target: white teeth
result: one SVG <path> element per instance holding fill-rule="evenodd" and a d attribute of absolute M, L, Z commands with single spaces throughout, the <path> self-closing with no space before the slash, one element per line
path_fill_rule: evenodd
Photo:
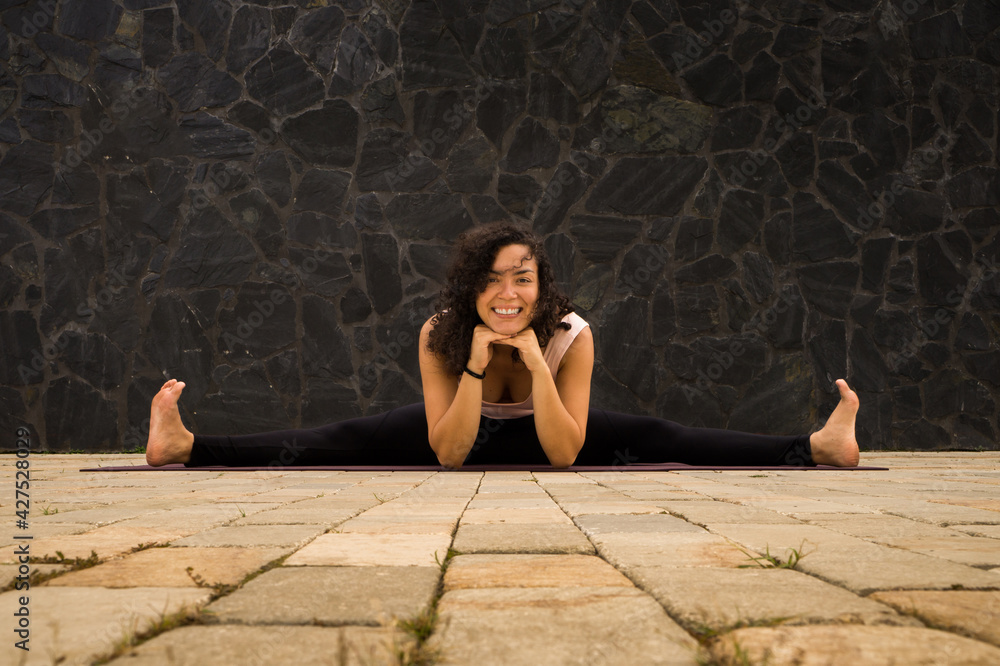
<path fill-rule="evenodd" d="M 520 310 L 520 308 L 509 309 L 505 309 L 493 308 L 495 312 L 501 315 L 510 315 L 517 314 Z"/>

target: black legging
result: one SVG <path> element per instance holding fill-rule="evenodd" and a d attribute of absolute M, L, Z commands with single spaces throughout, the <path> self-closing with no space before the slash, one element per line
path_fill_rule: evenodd
<path fill-rule="evenodd" d="M 233 436 L 195 435 L 189 467 L 214 465 L 235 466 L 350 465 L 439 465 L 430 446 L 424 404 L 417 403 L 372 416 L 356 418 L 312 428 Z M 769 466 L 780 465 L 813 465 L 808 436 L 767 436 L 717 429 L 688 427 L 656 417 L 630 415 L 590 408 L 585 442 L 575 465 L 618 465 L 675 462 L 697 465 Z M 549 463 L 536 435 L 533 416 L 502 420 L 482 417 L 476 441 L 464 464 L 507 464 L 544 465 Z"/>

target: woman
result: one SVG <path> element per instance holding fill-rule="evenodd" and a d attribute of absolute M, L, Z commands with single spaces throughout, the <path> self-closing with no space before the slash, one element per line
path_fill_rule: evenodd
<path fill-rule="evenodd" d="M 180 462 L 192 467 L 208 465 L 439 464 L 456 470 L 465 464 L 504 463 L 568 465 L 607 465 L 624 462 L 678 462 L 719 465 L 858 465 L 859 452 L 854 433 L 858 399 L 843 380 L 836 380 L 842 399 L 822 430 L 802 436 L 768 436 L 713 429 L 690 428 L 658 418 L 613 413 L 588 406 L 595 345 L 590 328 L 556 287 L 553 271 L 540 241 L 524 226 L 502 223 L 476 228 L 460 237 L 456 257 L 438 303 L 440 311 L 425 322 L 420 333 L 419 354 L 424 402 L 374 416 L 352 419 L 316 428 L 237 436 L 195 436 L 183 426 L 176 405 L 185 383 L 170 379 L 153 399 L 146 459 L 153 466 Z"/>

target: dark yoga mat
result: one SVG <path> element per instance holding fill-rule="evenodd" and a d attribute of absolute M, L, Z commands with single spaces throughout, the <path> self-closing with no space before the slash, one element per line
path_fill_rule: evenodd
<path fill-rule="evenodd" d="M 629 465 L 595 466 L 575 466 L 567 468 L 555 468 L 545 465 L 487 464 L 463 466 L 460 471 L 486 472 L 491 471 L 568 472 L 590 472 L 691 471 L 718 470 L 753 471 L 762 470 L 785 471 L 791 470 L 816 471 L 888 471 L 885 467 L 858 466 L 854 467 L 810 466 L 702 466 L 677 463 L 638 463 Z M 189 468 L 178 463 L 158 467 L 145 465 L 84 468 L 81 472 L 169 471 L 300 471 L 361 471 L 365 472 L 404 471 L 450 471 L 440 466 L 424 465 L 375 466 L 371 465 L 351 466 L 251 466 L 247 467 L 209 466 Z"/>

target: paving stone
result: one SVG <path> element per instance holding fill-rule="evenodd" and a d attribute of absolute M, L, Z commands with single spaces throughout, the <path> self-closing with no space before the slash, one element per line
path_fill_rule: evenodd
<path fill-rule="evenodd" d="M 564 502 L 560 501 L 560 505 L 566 513 L 572 517 L 589 514 L 657 514 L 663 512 L 662 508 L 647 503 L 626 501 L 580 502 Z"/>
<path fill-rule="evenodd" d="M 775 512 L 795 517 L 801 514 L 808 513 L 814 514 L 819 513 L 832 513 L 837 514 L 850 513 L 869 514 L 874 513 L 873 509 L 845 504 L 804 498 L 790 498 L 786 499 L 764 500 L 752 501 L 752 507 Z"/>
<path fill-rule="evenodd" d="M 439 603 L 439 628 L 427 644 L 441 651 L 440 664 L 502 664 L 506 666 L 548 664 L 673 664 L 694 666 L 697 643 L 675 623 L 651 597 L 631 587 L 578 587 L 573 588 L 527 588 L 459 589 L 444 593 Z"/>
<path fill-rule="evenodd" d="M 279 507 L 260 512 L 255 512 L 250 515 L 234 520 L 233 525 L 287 525 L 296 524 L 319 525 L 330 527 L 338 525 L 360 513 L 364 509 L 347 507 L 341 508 L 306 507 L 301 508 L 294 504 Z"/>
<path fill-rule="evenodd" d="M 35 539 L 73 534 L 79 534 L 87 531 L 93 529 L 93 526 L 85 523 L 72 523 L 41 525 L 38 525 L 31 522 L 30 529 L 25 532 L 29 534 Z M 20 540 L 14 538 L 15 535 L 9 533 L 0 537 L 0 545 L 17 544 Z"/>
<path fill-rule="evenodd" d="M 208 606 L 214 620 L 224 623 L 261 624 L 307 624 L 318 623 L 330 625 L 351 624 L 375 626 L 391 622 L 393 618 L 413 617 L 423 611 L 435 594 L 440 577 L 439 567 L 399 566 L 334 567 L 320 566 L 283 566 L 271 570 L 255 578 L 235 592 L 219 599 Z"/>
<path fill-rule="evenodd" d="M 278 505 L 274 504 L 254 503 L 239 504 L 233 503 L 214 503 L 206 505 L 202 504 L 137 516 L 118 523 L 118 525 L 132 527 L 157 527 L 163 529 L 172 529 L 185 536 L 217 527 L 238 520 L 243 516 L 251 516 L 259 512 L 270 510 Z"/>
<path fill-rule="evenodd" d="M 287 553 L 289 549 L 275 548 L 207 548 L 192 547 L 188 548 L 154 548 L 145 550 L 86 569 L 75 571 L 51 580 L 47 586 L 94 587 L 120 588 L 127 587 L 198 587 L 193 576 L 198 577 L 208 585 L 219 583 L 234 585 L 242 581 L 245 576 Z M 188 567 L 192 569 L 190 576 L 187 572 Z"/>
<path fill-rule="evenodd" d="M 578 516 L 573 520 L 586 534 L 591 536 L 605 533 L 634 532 L 649 532 L 660 533 L 677 532 L 704 533 L 704 529 L 679 518 L 661 513 L 659 514 L 629 515 L 617 515 L 595 514 Z"/>
<path fill-rule="evenodd" d="M 92 550 L 102 559 L 128 552 L 139 545 L 148 544 L 167 544 L 182 535 L 175 531 L 146 528 L 135 528 L 112 524 L 83 533 L 51 537 L 33 540 L 30 546 L 32 557 L 56 556 L 59 551 L 68 559 L 90 557 Z"/>
<path fill-rule="evenodd" d="M 456 532 L 453 548 L 461 553 L 574 553 L 591 554 L 595 552 L 594 547 L 584 534 L 572 524 L 529 524 L 507 523 L 480 525 L 462 523 Z"/>
<path fill-rule="evenodd" d="M 896 608 L 900 613 L 913 614 L 931 626 L 953 631 L 998 645 L 1000 645 L 1000 591 L 951 590 L 953 591 L 890 591 L 873 593 L 869 598 Z"/>
<path fill-rule="evenodd" d="M 628 571 L 637 566 L 704 567 L 737 567 L 749 562 L 747 554 L 722 537 L 704 532 L 699 533 L 681 532 L 660 534 L 644 533 L 604 533 L 592 537 L 598 553 L 611 564 L 622 570 Z"/>
<path fill-rule="evenodd" d="M 574 524 L 559 508 L 519 509 L 499 509 L 469 509 L 462 513 L 461 520 L 462 525 L 477 525 L 510 523 L 519 524 Z"/>
<path fill-rule="evenodd" d="M 980 568 L 1000 567 L 1000 544 L 996 539 L 959 535 L 943 537 L 929 537 L 879 538 L 878 542 L 894 547 Z"/>
<path fill-rule="evenodd" d="M 518 509 L 553 508 L 555 505 L 552 499 L 547 496 L 542 496 L 535 498 L 527 498 L 507 499 L 490 497 L 488 498 L 481 498 L 478 496 L 468 504 L 468 509 L 482 509 L 511 508 Z"/>
<path fill-rule="evenodd" d="M 401 520 L 395 517 L 375 518 L 369 518 L 365 516 L 352 519 L 340 526 L 336 531 L 342 533 L 391 534 L 411 534 L 442 535 L 451 536 L 454 532 L 458 519 L 457 517 L 450 520 L 442 520 L 434 517 L 414 516 Z"/>
<path fill-rule="evenodd" d="M 982 536 L 1000 540 L 1000 525 L 964 525 L 956 524 L 948 526 L 952 529 L 963 532 L 975 536 Z"/>
<path fill-rule="evenodd" d="M 880 541 L 893 538 L 939 538 L 957 535 L 953 528 L 944 528 L 902 517 L 884 514 L 873 514 L 869 515 L 847 514 L 837 515 L 821 514 L 816 516 L 801 516 L 808 522 L 837 532 L 862 538 Z"/>
<path fill-rule="evenodd" d="M 797 520 L 773 511 L 749 505 L 720 501 L 691 500 L 682 502 L 666 502 L 658 504 L 673 514 L 678 515 L 691 522 L 700 525 L 708 526 L 715 523 L 728 523 L 747 522 L 757 524 L 798 524 Z"/>
<path fill-rule="evenodd" d="M 0 564 L 0 588 L 13 584 L 16 578 L 20 575 L 19 564 Z M 42 574 L 67 571 L 68 567 L 64 565 L 54 564 L 45 564 L 31 563 L 29 575 L 35 572 Z"/>
<path fill-rule="evenodd" d="M 927 501 L 900 499 L 882 500 L 877 497 L 871 504 L 883 512 L 945 526 L 951 524 L 1000 524 L 1000 512 Z"/>
<path fill-rule="evenodd" d="M 255 547 L 278 546 L 297 546 L 323 533 L 326 529 L 322 526 L 308 525 L 246 525 L 242 526 L 225 526 L 212 529 L 175 541 L 172 545 L 177 546 L 234 546 Z"/>
<path fill-rule="evenodd" d="M 33 614 L 27 664 L 46 664 L 57 663 L 70 665 L 89 664 L 99 657 L 110 654 L 122 639 L 143 631 L 164 617 L 182 612 L 185 608 L 193 610 L 207 601 L 211 594 L 211 590 L 136 587 L 128 589 L 31 587 L 29 611 Z M 14 610 L 16 591 L 0 594 L 0 607 Z M 5 663 L 17 664 L 21 654 Z M 10 655 L 10 644 L 3 646 L 4 653 Z"/>
<path fill-rule="evenodd" d="M 961 664 L 965 666 L 984 666 L 1000 663 L 1000 649 L 978 641 L 937 630 L 911 627 L 886 627 L 847 625 L 816 625 L 769 628 L 745 628 L 736 630 L 714 640 L 710 645 L 710 655 L 720 664 L 766 663 L 772 666 L 852 666 L 859 664 L 870 666 L 894 666 L 900 664 L 911 666 L 938 666 L 942 664 Z M 836 646 L 836 651 L 817 649 L 817 646 Z"/>
<path fill-rule="evenodd" d="M 157 666 L 163 664 L 182 666 L 200 666 L 204 664 L 295 664 L 299 666 L 326 666 L 331 663 L 353 666 L 393 663 L 398 650 L 412 649 L 413 641 L 402 632 L 391 628 L 359 627 L 261 626 L 221 625 L 217 626 L 186 626 L 158 636 L 110 663 L 115 666 Z"/>
<path fill-rule="evenodd" d="M 712 530 L 761 554 L 769 549 L 771 554 L 784 560 L 789 549 L 801 549 L 809 554 L 798 563 L 798 569 L 861 594 L 890 589 L 949 589 L 956 585 L 970 589 L 995 587 L 996 582 L 993 574 L 971 567 L 922 554 L 875 544 L 810 525 L 726 525 L 715 525 Z"/>
<path fill-rule="evenodd" d="M 290 566 L 436 566 L 445 560 L 451 541 L 451 535 L 368 534 L 342 533 L 329 533 L 321 536 L 292 555 L 285 563 Z"/>
<path fill-rule="evenodd" d="M 866 599 L 797 571 L 786 569 L 683 568 L 669 567 L 635 567 L 628 572 L 638 586 L 653 595 L 665 608 L 670 615 L 690 630 L 703 632 L 706 627 L 716 631 L 735 626 L 778 621 L 793 624 L 807 624 L 825 622 L 846 622 L 868 624 L 920 625 L 911 618 L 901 616 L 888 606 Z"/>
<path fill-rule="evenodd" d="M 462 554 L 451 559 L 444 578 L 444 591 L 473 588 L 594 587 L 632 587 L 632 582 L 601 558 L 584 555 L 562 555 Z"/>

